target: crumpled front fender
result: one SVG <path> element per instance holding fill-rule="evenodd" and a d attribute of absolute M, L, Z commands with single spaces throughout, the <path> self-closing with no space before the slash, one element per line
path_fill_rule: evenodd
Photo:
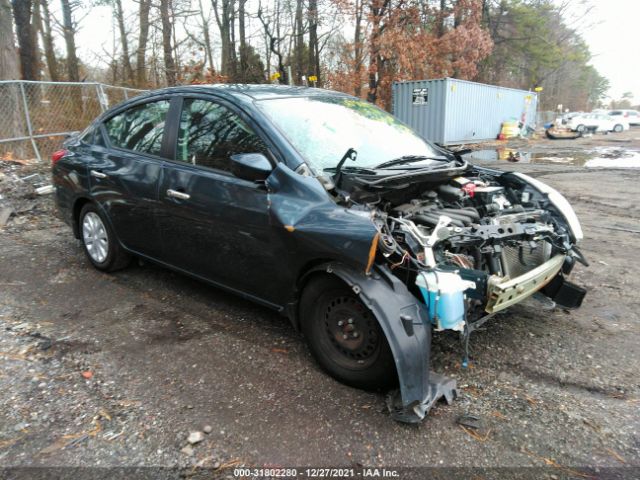
<path fill-rule="evenodd" d="M 429 371 L 431 338 L 431 327 L 424 304 L 416 299 L 403 283 L 393 275 L 387 266 L 377 265 L 369 275 L 340 263 L 329 263 L 316 268 L 312 271 L 323 271 L 337 276 L 347 283 L 377 318 L 390 346 L 397 370 L 400 388 L 399 392 L 392 392 L 388 395 L 387 404 L 394 418 L 399 421 L 410 423 L 420 422 L 437 400 L 444 396 L 449 404 L 457 396 L 455 381 Z"/>

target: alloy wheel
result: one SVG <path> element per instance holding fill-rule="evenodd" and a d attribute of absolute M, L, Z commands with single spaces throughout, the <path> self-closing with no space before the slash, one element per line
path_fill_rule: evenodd
<path fill-rule="evenodd" d="M 107 257 L 109 249 L 109 240 L 105 226 L 99 215 L 90 211 L 84 216 L 82 224 L 82 232 L 84 244 L 91 259 L 98 263 L 103 263 Z"/>

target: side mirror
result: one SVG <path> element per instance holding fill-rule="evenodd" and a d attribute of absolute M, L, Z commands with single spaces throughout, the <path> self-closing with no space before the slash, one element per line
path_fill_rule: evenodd
<path fill-rule="evenodd" d="M 264 181 L 269 176 L 273 169 L 272 165 L 266 157 L 260 153 L 247 153 L 243 154 L 235 154 L 230 156 L 232 173 L 239 178 L 250 181 Z"/>

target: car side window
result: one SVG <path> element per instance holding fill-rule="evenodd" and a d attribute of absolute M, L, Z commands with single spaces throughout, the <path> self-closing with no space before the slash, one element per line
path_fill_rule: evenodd
<path fill-rule="evenodd" d="M 211 101 L 199 99 L 185 99 L 181 115 L 178 137 L 177 160 L 224 171 L 231 171 L 230 155 L 244 153 L 260 153 L 267 154 L 267 147 L 258 135 L 235 113 L 223 105 Z"/>
<path fill-rule="evenodd" d="M 165 124 L 170 102 L 166 99 L 133 107 L 113 117 L 105 122 L 107 135 L 114 146 L 143 153 L 160 155 Z"/>

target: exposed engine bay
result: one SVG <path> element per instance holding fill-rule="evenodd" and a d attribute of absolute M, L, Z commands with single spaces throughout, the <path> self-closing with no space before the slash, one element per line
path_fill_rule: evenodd
<path fill-rule="evenodd" d="M 469 333 L 477 322 L 542 290 L 547 296 L 569 308 L 579 306 L 584 296 L 583 290 L 561 278 L 570 272 L 576 260 L 587 265 L 576 245 L 583 235 L 572 211 L 563 211 L 565 199 L 551 188 L 524 175 L 474 168 L 457 175 L 436 175 L 408 183 L 383 184 L 356 176 L 345 179 L 351 195 L 344 200 L 354 208 L 370 210 L 377 231 L 377 261 L 385 262 L 416 296 L 428 306 L 429 316 L 436 330 L 449 329 Z"/>

